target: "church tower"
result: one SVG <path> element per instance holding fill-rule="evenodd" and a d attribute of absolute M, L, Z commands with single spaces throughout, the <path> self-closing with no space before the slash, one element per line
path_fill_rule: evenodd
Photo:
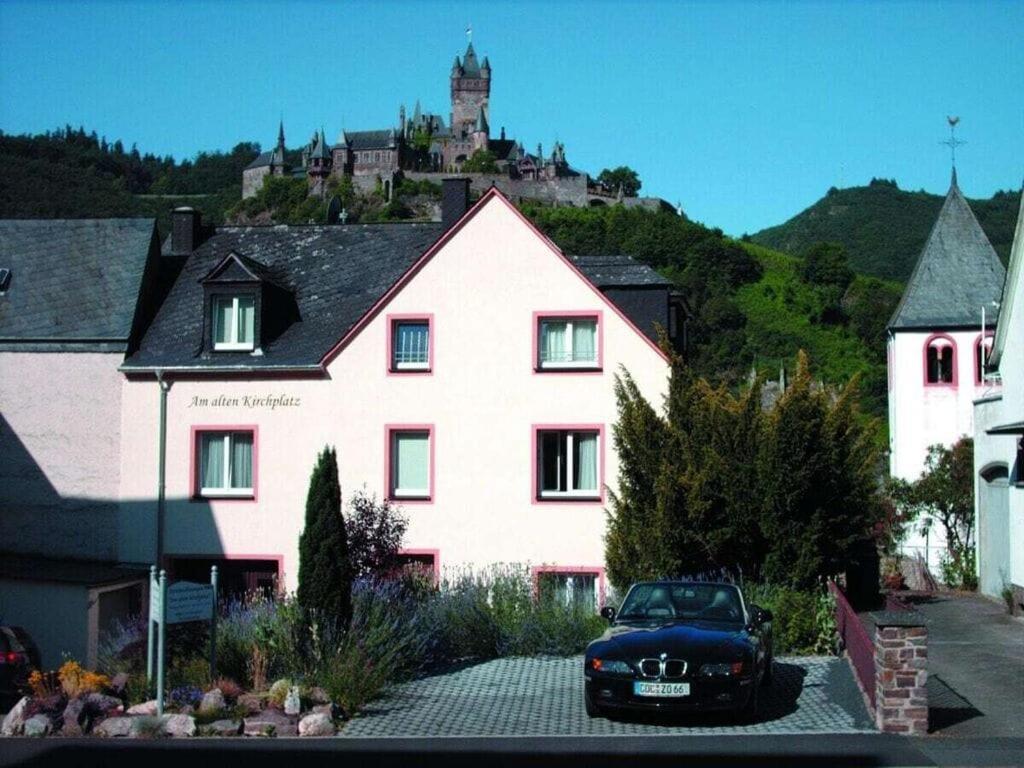
<path fill-rule="evenodd" d="M 326 182 L 332 171 L 333 161 L 331 150 L 327 143 L 323 128 L 315 135 L 313 148 L 310 154 L 307 172 L 310 190 L 310 195 L 323 198 L 326 193 Z"/>
<path fill-rule="evenodd" d="M 994 386 L 985 377 L 985 362 L 997 319 L 1005 270 L 959 188 L 955 167 L 948 193 L 888 327 L 887 358 L 890 449 L 890 474 L 910 482 L 919 478 L 924 468 L 929 446 L 937 444 L 951 445 L 964 435 L 973 436 L 973 402 Z M 920 533 L 918 523 L 904 544 L 905 555 L 926 555 L 934 574 L 944 547 L 941 525 L 932 525 L 927 536 Z"/>
<path fill-rule="evenodd" d="M 489 120 L 489 99 L 491 80 L 491 69 L 488 60 L 485 56 L 481 65 L 478 61 L 471 41 L 462 59 L 456 56 L 451 73 L 451 127 L 454 138 L 470 137 L 474 132 L 482 109 L 485 117 L 485 122 Z"/>

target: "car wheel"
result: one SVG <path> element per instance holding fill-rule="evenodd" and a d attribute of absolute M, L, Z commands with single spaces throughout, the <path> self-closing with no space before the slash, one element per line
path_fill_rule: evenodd
<path fill-rule="evenodd" d="M 603 714 L 601 710 L 598 706 L 592 699 L 584 687 L 583 696 L 586 714 L 590 718 L 594 718 L 601 717 Z"/>
<path fill-rule="evenodd" d="M 760 684 L 755 678 L 749 698 L 741 711 L 741 720 L 745 723 L 751 724 L 757 722 L 760 712 Z"/>

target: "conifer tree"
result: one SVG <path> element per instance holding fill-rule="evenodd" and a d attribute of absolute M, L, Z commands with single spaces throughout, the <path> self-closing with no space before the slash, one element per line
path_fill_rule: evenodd
<path fill-rule="evenodd" d="M 351 575 L 346 528 L 341 506 L 341 496 L 336 453 L 333 448 L 325 447 L 319 456 L 311 476 L 306 504 L 305 525 L 299 544 L 300 559 L 297 598 L 300 606 L 319 626 L 324 633 L 335 633 L 346 628 L 351 618 Z"/>

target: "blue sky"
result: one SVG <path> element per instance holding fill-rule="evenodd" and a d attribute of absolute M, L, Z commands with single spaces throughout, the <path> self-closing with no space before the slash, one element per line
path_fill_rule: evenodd
<path fill-rule="evenodd" d="M 0 129 L 8 133 L 39 132 L 68 122 L 162 155 L 190 156 L 200 150 L 228 149 L 242 139 L 272 144 L 281 114 L 292 147 L 322 125 L 328 133 L 391 126 L 401 101 L 448 114 L 448 74 L 452 59 L 465 48 L 467 23 L 472 25 L 474 45 L 494 66 L 490 121 L 494 132 L 503 126 L 530 149 L 562 140 L 572 165 L 596 173 L 603 167 L 626 163 L 640 172 L 644 192 L 681 203 L 688 215 L 736 235 L 781 222 L 819 198 L 829 187 L 865 184 L 872 176 L 896 178 L 902 188 L 944 192 L 949 179 L 946 114 L 960 115 L 959 179 L 968 196 L 1019 187 L 1024 173 L 1024 57 L 1020 48 L 1024 2 L 631 2 L 301 2 L 6 2 L 0 3 Z"/>

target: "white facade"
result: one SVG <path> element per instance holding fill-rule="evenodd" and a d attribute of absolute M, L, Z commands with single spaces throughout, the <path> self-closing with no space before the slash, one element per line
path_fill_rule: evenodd
<path fill-rule="evenodd" d="M 974 400 L 993 389 L 993 382 L 982 382 L 978 372 L 977 349 L 982 337 L 980 323 L 977 329 L 962 330 L 890 332 L 888 342 L 890 475 L 913 483 L 924 471 L 929 446 L 938 444 L 949 446 L 963 437 L 974 435 Z M 945 536 L 941 524 L 919 520 L 902 543 L 902 553 L 912 557 L 925 557 L 934 574 L 946 549 Z M 936 341 L 954 352 L 953 382 L 929 382 L 927 373 L 927 348 Z M 987 329 L 986 337 L 990 339 L 991 329 Z"/>
<path fill-rule="evenodd" d="M 1022 203 L 1002 301 L 1000 326 L 991 358 L 1002 380 L 1001 391 L 981 398 L 975 403 L 975 495 L 977 516 L 979 577 L 981 592 L 1000 598 L 1005 587 L 1013 588 L 1018 612 L 1024 601 L 1024 464 L 1024 298 L 1024 206 Z"/>
<path fill-rule="evenodd" d="M 459 230 L 379 303 L 325 362 L 325 372 L 306 377 L 244 378 L 210 375 L 172 380 L 168 396 L 166 553 L 169 560 L 198 557 L 273 561 L 286 590 L 297 586 L 299 540 L 309 479 L 318 452 L 326 445 L 336 446 L 344 498 L 362 487 L 379 498 L 389 492 L 389 431 L 408 429 L 429 432 L 430 484 L 426 499 L 399 502 L 409 517 L 406 550 L 432 558 L 435 567 L 480 566 L 501 562 L 518 562 L 591 574 L 604 586 L 605 488 L 587 499 L 536 500 L 536 429 L 541 426 L 591 430 L 598 434 L 598 480 L 614 487 L 619 469 L 611 435 L 616 416 L 613 377 L 624 366 L 650 401 L 659 404 L 667 389 L 669 369 L 666 359 L 649 340 L 499 194 L 491 193 L 471 212 Z M 129 503 L 154 497 L 158 473 L 158 385 L 152 377 L 125 380 L 121 464 L 121 560 L 147 562 L 154 556 L 154 508 Z M 197 487 L 197 435 L 208 429 L 233 429 L 253 434 L 253 492 L 244 498 L 203 498 Z M 596 318 L 599 371 L 537 372 L 536 367 L 538 318 L 547 316 Z M 395 373 L 388 369 L 389 337 L 396 317 L 430 319 L 430 371 Z"/>

